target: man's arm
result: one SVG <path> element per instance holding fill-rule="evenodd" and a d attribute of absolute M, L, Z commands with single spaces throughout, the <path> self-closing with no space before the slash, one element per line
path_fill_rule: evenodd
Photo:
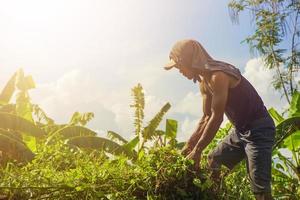
<path fill-rule="evenodd" d="M 205 86 L 203 82 L 201 82 L 199 86 L 202 99 L 203 115 L 198 124 L 197 128 L 187 142 L 182 151 L 183 154 L 185 155 L 191 152 L 194 148 L 201 136 L 205 127 L 209 120 L 211 113 L 211 101 L 212 97 L 211 95 Z"/>
<path fill-rule="evenodd" d="M 212 76 L 211 81 L 211 85 L 213 92 L 211 103 L 211 114 L 207 123 L 199 140 L 193 150 L 195 154 L 198 154 L 202 152 L 205 147 L 209 144 L 214 137 L 222 122 L 228 95 L 229 81 L 228 77 L 222 72 L 215 72 Z"/>

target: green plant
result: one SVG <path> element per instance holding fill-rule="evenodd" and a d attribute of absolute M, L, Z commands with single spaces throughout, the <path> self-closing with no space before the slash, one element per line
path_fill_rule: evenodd
<path fill-rule="evenodd" d="M 299 191 L 300 183 L 300 129 L 300 92 L 295 92 L 292 98 L 289 110 L 289 115 L 286 119 L 281 115 L 273 108 L 269 110 L 270 113 L 276 123 L 276 144 L 274 145 L 273 156 L 273 160 L 274 160 L 272 169 L 273 179 L 274 196 L 278 198 L 287 199 L 300 199 L 300 189 Z M 283 155 L 282 150 L 286 152 Z"/>

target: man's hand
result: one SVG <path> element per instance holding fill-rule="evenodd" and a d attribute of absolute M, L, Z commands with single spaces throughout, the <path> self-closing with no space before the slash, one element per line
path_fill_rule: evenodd
<path fill-rule="evenodd" d="M 196 171 L 200 170 L 199 169 L 200 162 L 201 152 L 200 153 L 195 151 L 196 150 L 192 150 L 186 157 L 188 159 L 194 160 L 194 170 Z"/>

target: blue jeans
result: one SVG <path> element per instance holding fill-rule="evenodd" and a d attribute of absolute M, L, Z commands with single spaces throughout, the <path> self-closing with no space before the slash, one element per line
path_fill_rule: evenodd
<path fill-rule="evenodd" d="M 271 193 L 271 175 L 272 153 L 272 147 L 274 143 L 275 131 L 275 126 L 272 119 L 269 115 L 266 117 L 255 120 L 247 125 L 245 130 L 238 130 L 234 128 L 227 137 L 225 137 L 221 143 L 208 155 L 208 160 L 209 158 L 212 166 L 217 168 L 223 165 L 230 169 L 231 169 L 242 160 L 246 158 L 247 168 L 247 172 L 248 172 L 251 184 L 251 188 L 254 194 L 263 193 Z"/>

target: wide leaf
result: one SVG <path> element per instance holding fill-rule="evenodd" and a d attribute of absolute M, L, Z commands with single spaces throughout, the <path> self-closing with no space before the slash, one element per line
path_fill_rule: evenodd
<path fill-rule="evenodd" d="M 172 106 L 168 103 L 166 103 L 160 110 L 150 121 L 148 125 L 144 128 L 143 133 L 143 137 L 146 142 L 148 139 L 152 139 L 155 135 L 155 131 L 159 125 L 162 120 L 163 117 L 170 108 Z"/>
<path fill-rule="evenodd" d="M 14 73 L 13 75 L 7 83 L 0 94 L 0 104 L 8 104 L 15 90 L 16 75 L 18 74 Z"/>
<path fill-rule="evenodd" d="M 289 110 L 289 116 L 291 117 L 296 116 L 300 116 L 300 94 L 299 92 L 295 92 L 292 97 L 292 98 Z"/>
<path fill-rule="evenodd" d="M 123 143 L 121 144 L 125 144 L 129 142 L 119 134 L 113 131 L 108 131 L 107 133 L 107 137 L 114 141 L 117 141 Z"/>
<path fill-rule="evenodd" d="M 95 136 L 98 134 L 92 130 L 82 126 L 67 126 L 58 130 L 51 135 L 47 140 L 46 144 L 52 143 L 50 142 L 54 140 L 52 139 L 59 137 L 57 138 L 65 139 L 80 136 Z"/>
<path fill-rule="evenodd" d="M 13 114 L 0 112 L 0 128 L 5 129 L 9 129 L 22 132 L 35 137 L 42 137 L 46 135 L 46 132 L 38 127 L 33 123 L 23 118 Z"/>
<path fill-rule="evenodd" d="M 67 140 L 67 144 L 76 146 L 80 148 L 94 149 L 98 150 L 102 150 L 115 155 L 122 155 L 120 154 L 126 155 L 131 157 L 133 156 L 132 152 L 129 151 L 125 148 L 118 144 L 117 143 L 105 138 L 94 136 L 81 136 L 77 137 L 74 137 Z"/>
<path fill-rule="evenodd" d="M 0 129 L 0 134 L 1 134 L 14 139 L 19 141 L 20 142 L 25 144 L 23 141 L 22 136 L 23 135 L 19 133 L 19 132 L 11 130 Z"/>
<path fill-rule="evenodd" d="M 284 120 L 279 123 L 276 127 L 277 131 L 279 131 L 279 134 L 281 134 L 281 131 L 285 131 L 288 128 L 292 126 L 294 126 L 296 128 L 300 129 L 300 116 L 293 116 L 295 117 L 291 117 Z"/>
<path fill-rule="evenodd" d="M 135 137 L 127 143 L 122 146 L 125 148 L 129 151 L 133 151 L 135 147 L 136 147 L 139 142 L 139 137 L 137 136 Z"/>
<path fill-rule="evenodd" d="M 296 151 L 299 147 L 300 149 L 300 130 L 297 131 L 293 133 L 284 140 L 284 146 L 285 144 L 287 148 L 291 151 Z"/>
<path fill-rule="evenodd" d="M 270 108 L 268 111 L 271 116 L 275 121 L 275 123 L 276 125 L 284 120 L 284 119 L 274 108 Z"/>
<path fill-rule="evenodd" d="M 0 151 L 4 152 L 4 153 L 9 155 L 14 159 L 21 162 L 26 162 L 30 161 L 34 158 L 34 154 L 30 151 L 30 149 L 25 146 L 24 143 L 21 142 L 13 138 L 6 135 L 4 135 L 0 133 Z"/>
<path fill-rule="evenodd" d="M 166 137 L 170 139 L 175 139 L 177 134 L 177 130 L 178 124 L 176 120 L 171 119 L 167 119 L 166 122 Z"/>

